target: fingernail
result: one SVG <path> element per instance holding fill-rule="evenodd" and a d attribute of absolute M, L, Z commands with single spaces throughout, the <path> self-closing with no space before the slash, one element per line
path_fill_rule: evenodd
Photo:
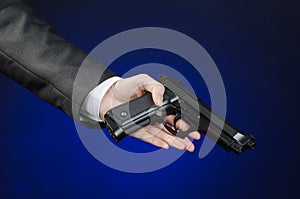
<path fill-rule="evenodd" d="M 169 145 L 168 144 L 164 144 L 162 147 L 162 148 L 167 149 L 169 148 Z"/>
<path fill-rule="evenodd" d="M 193 152 L 195 148 L 194 149 L 194 145 L 190 145 L 187 150 L 190 152 Z"/>
<path fill-rule="evenodd" d="M 157 100 L 157 105 L 162 106 L 162 97 L 158 96 L 157 95 L 156 102 Z"/>

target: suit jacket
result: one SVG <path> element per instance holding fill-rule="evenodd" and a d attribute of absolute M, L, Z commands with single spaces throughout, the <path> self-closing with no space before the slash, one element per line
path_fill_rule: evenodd
<path fill-rule="evenodd" d="M 98 84 L 116 74 L 106 69 L 100 64 L 91 59 L 86 59 L 87 55 L 82 51 L 61 37 L 56 34 L 52 27 L 33 13 L 31 9 L 22 2 L 17 0 L 0 0 L 0 71 L 8 77 L 14 80 L 34 93 L 41 98 L 69 115 L 79 121 L 79 109 L 84 100 L 85 96 Z M 74 82 L 79 68 L 85 59 L 85 65 L 92 65 L 98 67 L 91 67 L 91 69 L 103 74 L 101 79 L 90 81 L 88 77 L 83 78 L 85 83 L 76 84 L 77 91 L 75 97 L 73 92 Z M 92 70 L 90 74 L 94 74 Z"/>

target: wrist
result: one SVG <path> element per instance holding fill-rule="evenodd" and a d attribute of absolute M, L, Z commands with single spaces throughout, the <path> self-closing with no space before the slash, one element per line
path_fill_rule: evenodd
<path fill-rule="evenodd" d="M 104 121 L 104 117 L 105 113 L 109 111 L 112 108 L 113 104 L 112 99 L 113 101 L 113 87 L 115 86 L 116 82 L 107 90 L 107 91 L 104 95 L 101 101 L 99 109 L 99 116 L 102 121 Z"/>

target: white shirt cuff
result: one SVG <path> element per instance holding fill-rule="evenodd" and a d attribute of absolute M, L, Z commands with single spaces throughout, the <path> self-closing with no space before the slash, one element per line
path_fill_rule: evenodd
<path fill-rule="evenodd" d="M 89 93 L 85 99 L 81 107 L 80 112 L 80 118 L 79 116 L 80 121 L 90 122 L 94 123 L 99 122 L 103 122 L 100 118 L 100 116 L 99 111 L 101 102 L 103 97 L 107 91 L 114 83 L 120 79 L 122 78 L 116 76 L 108 79 L 103 82 L 97 86 L 91 91 Z"/>

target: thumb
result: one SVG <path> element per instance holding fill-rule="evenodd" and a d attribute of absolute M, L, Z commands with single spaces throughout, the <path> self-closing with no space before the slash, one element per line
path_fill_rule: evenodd
<path fill-rule="evenodd" d="M 154 103 L 158 106 L 162 106 L 163 96 L 165 89 L 163 85 L 159 83 L 157 83 L 153 85 L 152 96 Z"/>
<path fill-rule="evenodd" d="M 162 105 L 163 97 L 163 95 L 165 91 L 165 87 L 160 83 L 150 77 L 150 76 L 142 74 L 138 79 L 140 80 L 139 83 L 139 87 L 142 87 L 142 89 L 148 91 L 152 93 L 152 98 L 155 104 L 155 105 L 160 106 Z"/>

